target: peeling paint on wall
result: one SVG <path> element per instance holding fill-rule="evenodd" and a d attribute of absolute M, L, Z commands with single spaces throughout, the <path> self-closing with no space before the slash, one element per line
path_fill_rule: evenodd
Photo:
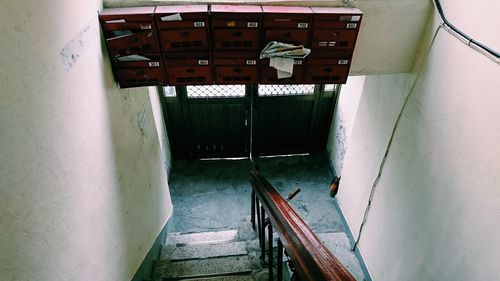
<path fill-rule="evenodd" d="M 74 37 L 61 49 L 60 54 L 64 67 L 65 71 L 69 72 L 72 67 L 76 64 L 78 60 L 82 55 L 88 47 L 97 38 L 99 34 L 95 18 L 93 19 Z"/>
<path fill-rule="evenodd" d="M 138 114 L 138 126 L 141 131 L 142 135 L 145 136 L 147 135 L 147 130 L 146 130 L 149 125 L 150 121 L 150 115 L 148 111 L 147 112 L 148 106 L 147 108 L 146 104 L 143 104 L 141 111 Z"/>
<path fill-rule="evenodd" d="M 347 147 L 345 123 L 342 113 L 339 113 L 337 122 L 335 125 L 335 149 L 334 154 L 335 152 L 334 161 L 335 169 L 339 175 L 341 174 L 344 160 Z"/>

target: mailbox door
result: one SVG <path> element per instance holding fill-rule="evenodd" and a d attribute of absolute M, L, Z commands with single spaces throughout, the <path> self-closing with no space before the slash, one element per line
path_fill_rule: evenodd
<path fill-rule="evenodd" d="M 163 71 L 161 67 L 153 67 L 151 68 L 117 68 L 116 71 L 117 80 L 122 88 L 135 87 L 142 86 L 161 85 L 165 84 Z"/>
<path fill-rule="evenodd" d="M 214 81 L 218 84 L 253 84 L 257 83 L 257 66 L 239 65 L 241 66 L 216 66 L 215 69 L 216 76 Z"/>
<path fill-rule="evenodd" d="M 159 52 L 158 44 L 154 30 L 147 30 L 149 31 L 144 31 L 106 39 L 107 45 L 111 56 L 114 57 L 133 54 L 138 53 L 148 53 Z"/>
<path fill-rule="evenodd" d="M 269 59 L 261 61 L 260 68 L 260 72 L 259 83 L 264 84 L 302 84 L 304 79 L 305 66 L 302 60 L 296 62 L 294 66 L 292 75 L 290 78 L 286 78 L 278 79 L 277 72 L 275 68 L 269 66 Z"/>
<path fill-rule="evenodd" d="M 314 29 L 311 44 L 311 48 L 314 50 L 327 50 L 350 51 L 354 49 L 357 34 L 357 30 L 341 29 Z"/>
<path fill-rule="evenodd" d="M 284 43 L 287 43 L 295 45 L 302 45 L 306 47 L 309 45 L 309 31 L 306 29 L 272 29 L 268 30 L 265 30 L 264 37 L 264 45 L 272 41 L 276 41 Z"/>

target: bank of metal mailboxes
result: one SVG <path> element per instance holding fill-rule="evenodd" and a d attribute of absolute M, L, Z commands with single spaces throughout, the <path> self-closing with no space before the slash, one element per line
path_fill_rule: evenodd
<path fill-rule="evenodd" d="M 345 83 L 348 75 L 353 53 L 361 22 L 362 14 L 358 9 L 346 8 L 270 6 L 244 5 L 181 5 L 173 6 L 143 7 L 104 9 L 99 16 L 111 59 L 114 73 L 117 81 L 121 87 L 130 87 L 154 85 L 199 85 L 222 84 L 257 84 Z M 304 59 L 295 59 L 292 77 L 278 79 L 276 69 L 269 66 L 269 59 L 259 59 L 260 50 L 272 40 L 311 48 L 311 54 Z"/>

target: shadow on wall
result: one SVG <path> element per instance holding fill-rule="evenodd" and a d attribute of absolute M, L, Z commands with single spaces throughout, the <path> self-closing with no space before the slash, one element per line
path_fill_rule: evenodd
<path fill-rule="evenodd" d="M 345 157 L 357 110 L 364 86 L 366 76 L 350 76 L 348 79 L 346 84 L 341 87 L 339 95 L 337 99 L 334 116 L 331 123 L 330 133 L 327 144 L 327 149 L 330 161 L 336 174 L 341 175 Z"/>
<path fill-rule="evenodd" d="M 111 75 L 105 75 L 105 81 L 110 124 L 115 175 L 117 183 L 115 192 L 117 196 L 115 205 L 119 230 L 113 232 L 122 237 L 117 237 L 118 245 L 122 257 L 126 257 L 120 266 L 125 270 L 129 281 L 134 276 L 162 230 L 165 226 L 172 213 L 172 205 L 169 192 L 166 167 L 163 162 L 161 149 L 157 133 L 150 99 L 147 88 L 127 89 L 116 90 L 116 85 Z M 152 260 L 150 265 L 146 264 L 142 266 L 139 274 L 149 278 L 152 267 Z M 105 71 L 110 74 L 111 70 L 108 57 L 104 57 Z M 102 46 L 104 51 L 106 46 Z"/>

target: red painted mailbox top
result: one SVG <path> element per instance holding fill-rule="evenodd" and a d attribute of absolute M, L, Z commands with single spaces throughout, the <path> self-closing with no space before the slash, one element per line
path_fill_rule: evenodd
<path fill-rule="evenodd" d="M 250 5 L 212 5 L 211 8 L 211 12 L 216 13 L 262 13 L 262 9 L 260 6 Z"/>

